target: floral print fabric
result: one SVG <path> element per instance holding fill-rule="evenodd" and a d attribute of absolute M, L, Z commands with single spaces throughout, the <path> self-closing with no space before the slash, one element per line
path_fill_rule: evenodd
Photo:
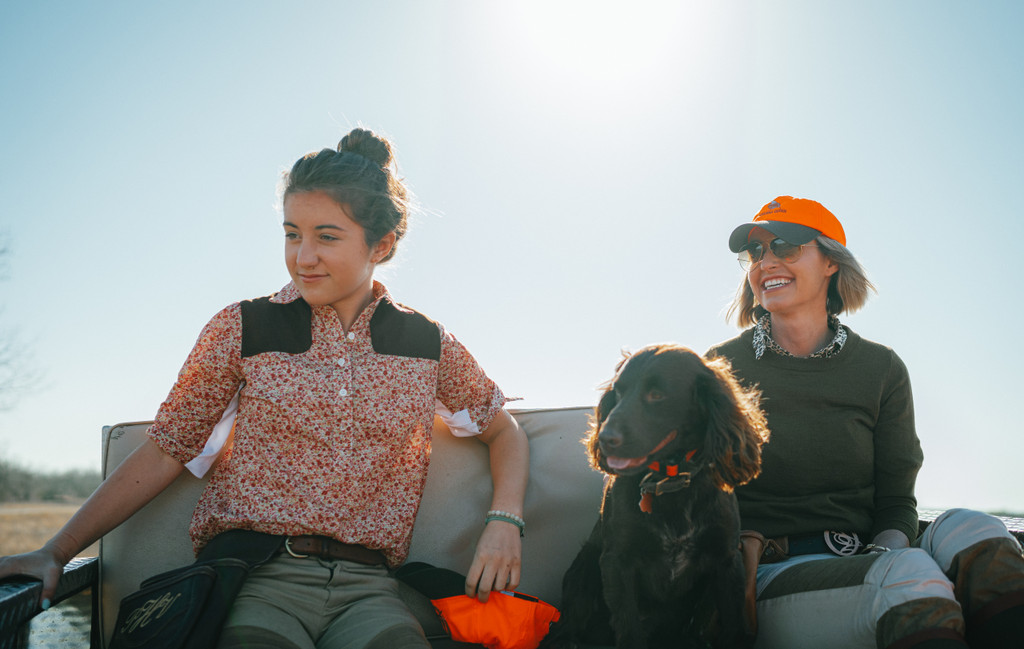
<path fill-rule="evenodd" d="M 241 358 L 241 308 L 237 302 L 218 313 L 204 329 L 148 434 L 165 451 L 184 464 L 200 453 L 212 429 L 240 386 L 241 392 L 232 444 L 224 453 L 196 507 L 190 531 L 196 551 L 217 534 L 235 527 L 282 535 L 317 534 L 383 551 L 392 567 L 405 559 L 428 468 L 435 403 L 439 400 L 451 413 L 465 410 L 482 431 L 505 404 L 505 397 L 461 344 L 439 324 L 440 360 L 376 353 L 371 343 L 369 322 L 381 301 L 393 301 L 382 284 L 374 283 L 375 301 L 362 312 L 347 335 L 331 306 L 312 307 L 312 347 L 303 353 L 267 352 Z M 302 299 L 291 283 L 269 301 L 280 304 Z"/>

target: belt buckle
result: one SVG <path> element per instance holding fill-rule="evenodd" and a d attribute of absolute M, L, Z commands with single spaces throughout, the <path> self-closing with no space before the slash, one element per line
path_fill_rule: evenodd
<path fill-rule="evenodd" d="M 284 542 L 284 546 L 287 553 L 293 557 L 302 559 L 303 558 L 307 558 L 311 555 L 305 554 L 299 554 L 292 550 L 290 546 L 293 537 L 287 537 Z"/>
<path fill-rule="evenodd" d="M 824 540 L 829 550 L 835 554 L 843 557 L 855 555 L 863 545 L 857 533 L 847 533 L 832 531 L 824 531 Z"/>

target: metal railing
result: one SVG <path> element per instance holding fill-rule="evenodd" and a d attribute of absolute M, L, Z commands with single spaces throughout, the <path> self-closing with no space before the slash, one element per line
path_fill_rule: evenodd
<path fill-rule="evenodd" d="M 39 581 L 27 578 L 14 578 L 0 582 L 0 649 L 15 649 L 27 646 L 29 621 L 42 612 L 39 606 L 43 584 Z M 99 628 L 98 619 L 99 610 L 98 599 L 98 589 L 99 561 L 97 557 L 75 558 L 65 568 L 52 604 L 56 606 L 61 602 L 88 589 L 92 589 L 91 624 L 90 647 L 99 647 L 100 643 L 97 636 Z"/>

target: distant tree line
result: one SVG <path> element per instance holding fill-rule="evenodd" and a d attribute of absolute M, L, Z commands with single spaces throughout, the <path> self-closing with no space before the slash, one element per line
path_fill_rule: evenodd
<path fill-rule="evenodd" d="M 92 493 L 101 481 L 100 471 L 94 470 L 72 470 L 61 472 L 37 472 L 28 470 L 4 458 L 0 458 L 0 502 L 19 502 L 34 501 L 63 502 L 84 499 Z"/>
<path fill-rule="evenodd" d="M 19 397 L 30 390 L 38 387 L 40 383 L 40 375 L 30 361 L 31 353 L 30 346 L 24 343 L 13 329 L 9 328 L 4 322 L 4 311 L 0 305 L 0 411 L 13 408 Z M 10 255 L 10 248 L 7 234 L 0 230 L 0 281 L 7 281 L 7 268 Z"/>

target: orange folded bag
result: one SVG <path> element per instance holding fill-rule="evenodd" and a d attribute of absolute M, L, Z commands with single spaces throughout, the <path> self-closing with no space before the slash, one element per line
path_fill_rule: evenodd
<path fill-rule="evenodd" d="M 555 607 L 532 596 L 512 591 L 492 592 L 486 603 L 464 595 L 465 577 L 453 571 L 434 567 L 424 563 L 412 563 L 402 567 L 396 576 L 428 597 L 441 617 L 453 640 L 483 645 L 489 649 L 535 649 L 548 632 L 550 624 L 558 620 L 560 613 Z"/>

